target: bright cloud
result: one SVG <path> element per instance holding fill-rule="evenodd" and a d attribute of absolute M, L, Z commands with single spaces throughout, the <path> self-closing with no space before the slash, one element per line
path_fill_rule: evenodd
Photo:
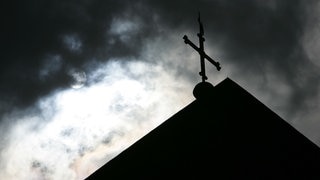
<path fill-rule="evenodd" d="M 136 61 L 124 63 L 120 60 L 113 60 L 106 64 L 101 64 L 97 70 L 88 75 L 88 85 L 79 89 L 67 89 L 56 92 L 40 100 L 35 106 L 39 109 L 40 113 L 23 113 L 19 115 L 13 114 L 7 118 L 18 118 L 17 124 L 12 127 L 9 135 L 10 139 L 8 144 L 1 154 L 1 168 L 0 177 L 6 179 L 82 179 L 120 152 L 140 137 L 176 112 L 192 100 L 191 93 L 187 96 L 183 93 L 177 93 L 177 88 L 190 89 L 188 82 L 180 83 L 178 87 L 171 77 L 170 72 L 166 71 L 161 65 Z"/>

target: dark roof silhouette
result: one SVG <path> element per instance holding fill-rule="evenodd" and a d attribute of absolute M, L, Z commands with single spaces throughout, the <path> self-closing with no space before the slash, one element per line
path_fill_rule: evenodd
<path fill-rule="evenodd" d="M 194 89 L 197 99 L 132 145 L 91 175 L 87 179 L 171 179 L 289 179 L 320 179 L 320 150 L 317 146 L 280 117 L 233 81 L 227 78 L 215 87 L 201 84 Z"/>

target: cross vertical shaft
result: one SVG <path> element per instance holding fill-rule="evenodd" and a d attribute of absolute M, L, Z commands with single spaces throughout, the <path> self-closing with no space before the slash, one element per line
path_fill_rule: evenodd
<path fill-rule="evenodd" d="M 198 15 L 199 31 L 198 35 L 197 33 L 199 40 L 199 49 L 200 51 L 198 52 L 204 52 L 204 43 L 205 39 L 204 36 L 203 38 L 204 34 L 203 26 L 200 19 L 200 12 Z M 205 63 L 204 58 L 205 60 L 203 53 L 200 53 L 200 62 L 201 70 L 199 74 L 200 74 L 201 77 L 202 75 L 202 82 L 204 82 L 208 79 L 206 75 L 205 68 Z"/>

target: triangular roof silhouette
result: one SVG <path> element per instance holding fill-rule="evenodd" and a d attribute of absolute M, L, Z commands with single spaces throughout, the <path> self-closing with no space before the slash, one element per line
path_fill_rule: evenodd
<path fill-rule="evenodd" d="M 227 78 L 216 86 L 208 87 L 201 85 L 196 88 L 194 93 L 197 99 L 139 140 L 91 175 L 86 179 L 170 179 L 174 178 L 183 179 L 307 179 L 320 179 L 320 148 L 312 142 L 236 83 Z"/>

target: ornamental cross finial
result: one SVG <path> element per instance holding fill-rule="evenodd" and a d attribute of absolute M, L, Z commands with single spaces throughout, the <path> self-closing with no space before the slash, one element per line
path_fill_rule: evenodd
<path fill-rule="evenodd" d="M 204 51 L 204 44 L 205 38 L 203 37 L 204 35 L 203 25 L 200 18 L 200 12 L 198 16 L 199 30 L 200 31 L 197 35 L 199 38 L 199 47 L 197 47 L 194 43 L 190 41 L 186 35 L 185 34 L 183 38 L 185 43 L 188 44 L 198 52 L 200 56 L 200 60 L 201 70 L 199 73 L 201 77 L 202 75 L 202 82 L 204 82 L 208 79 L 206 75 L 205 68 L 205 63 L 204 59 L 206 59 L 210 62 L 216 67 L 219 72 L 221 68 L 220 65 L 220 63 L 215 61 L 207 55 Z"/>

